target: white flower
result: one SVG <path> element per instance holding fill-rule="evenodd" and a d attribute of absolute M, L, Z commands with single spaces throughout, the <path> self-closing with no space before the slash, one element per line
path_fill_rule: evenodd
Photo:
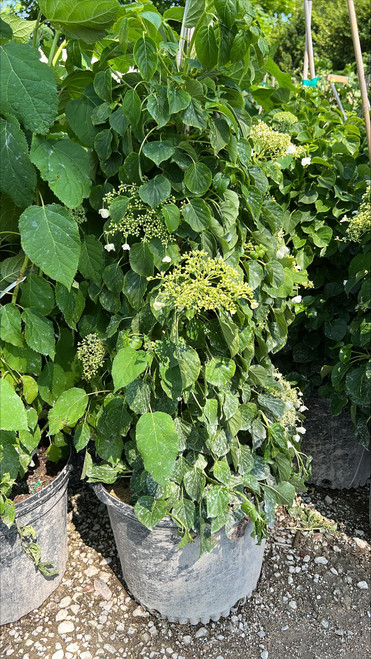
<path fill-rule="evenodd" d="M 287 441 L 287 448 L 293 448 L 293 446 L 291 442 L 289 441 Z"/>
<path fill-rule="evenodd" d="M 278 249 L 276 255 L 278 260 L 279 259 L 283 259 L 288 253 L 289 255 L 289 250 L 287 246 L 283 245 Z"/>
<path fill-rule="evenodd" d="M 306 433 L 306 429 L 304 427 L 300 427 L 296 429 L 297 431 L 297 433 L 304 435 Z"/>
<path fill-rule="evenodd" d="M 300 439 L 300 435 L 296 434 L 293 436 L 293 440 L 297 442 L 300 441 L 301 437 Z"/>
<path fill-rule="evenodd" d="M 296 151 L 296 147 L 293 145 L 289 145 L 286 150 L 286 154 L 294 154 Z"/>
<path fill-rule="evenodd" d="M 163 263 L 170 263 L 171 261 L 171 257 L 167 255 L 163 257 L 162 260 Z"/>
<path fill-rule="evenodd" d="M 302 296 L 299 295 L 294 297 L 293 296 L 292 301 L 294 303 L 301 303 L 302 299 Z"/>
<path fill-rule="evenodd" d="M 130 245 L 128 243 L 124 243 L 122 246 L 122 249 L 125 251 L 129 251 L 130 249 Z"/>
<path fill-rule="evenodd" d="M 109 218 L 110 214 L 108 209 L 102 208 L 98 210 L 98 212 L 100 216 L 104 219 L 105 219 Z"/>
<path fill-rule="evenodd" d="M 348 218 L 347 215 L 344 215 L 342 219 L 341 218 L 340 223 L 348 222 Z"/>
<path fill-rule="evenodd" d="M 166 303 L 155 300 L 153 304 L 153 308 L 155 311 L 159 311 L 166 305 L 164 304 Z"/>
<path fill-rule="evenodd" d="M 308 407 L 304 405 L 301 405 L 299 409 L 299 412 L 303 412 L 309 409 L 308 408 Z"/>
<path fill-rule="evenodd" d="M 113 243 L 109 243 L 104 246 L 104 249 L 109 252 L 111 251 L 115 251 L 115 245 Z"/>
<path fill-rule="evenodd" d="M 308 165 L 310 165 L 311 161 L 311 157 L 305 157 L 307 158 L 303 158 L 301 161 L 302 166 L 304 167 Z"/>
<path fill-rule="evenodd" d="M 259 307 L 259 305 L 257 301 L 253 300 L 250 305 L 252 309 L 255 309 Z"/>

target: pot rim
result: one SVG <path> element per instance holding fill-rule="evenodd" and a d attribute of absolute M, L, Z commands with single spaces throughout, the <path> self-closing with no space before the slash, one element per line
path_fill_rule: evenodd
<path fill-rule="evenodd" d="M 137 518 L 134 512 L 134 507 L 111 495 L 108 491 L 104 483 L 99 482 L 95 483 L 90 483 L 96 495 L 101 502 L 116 509 L 122 515 L 140 524 L 146 528 Z M 155 528 L 169 528 L 173 530 L 178 529 L 178 527 L 167 514 L 156 526 Z"/>
<path fill-rule="evenodd" d="M 31 512 L 36 508 L 43 504 L 52 496 L 60 491 L 64 486 L 68 480 L 72 470 L 71 457 L 72 453 L 71 450 L 68 459 L 65 465 L 58 475 L 54 478 L 55 479 L 38 492 L 30 496 L 26 499 L 20 502 L 15 504 L 16 514 L 16 522 L 18 516 L 25 515 Z"/>

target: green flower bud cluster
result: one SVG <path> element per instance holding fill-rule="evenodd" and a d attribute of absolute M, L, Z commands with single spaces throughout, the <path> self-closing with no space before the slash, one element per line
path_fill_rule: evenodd
<path fill-rule="evenodd" d="M 161 292 L 164 298 L 171 300 L 177 309 L 215 310 L 222 308 L 232 313 L 236 311 L 238 299 L 252 299 L 252 289 L 242 279 L 239 273 L 220 258 L 210 258 L 205 251 L 199 250 L 186 255 L 182 258 L 181 263 L 177 265 L 170 271 L 161 275 L 163 286 Z"/>
<path fill-rule="evenodd" d="M 298 122 L 298 118 L 292 113 L 288 111 L 277 111 L 272 118 L 272 120 L 277 126 L 279 130 L 283 132 L 287 132 L 292 126 Z"/>
<path fill-rule="evenodd" d="M 254 143 L 254 157 L 257 159 L 272 159 L 290 154 L 296 157 L 302 154 L 302 147 L 295 146 L 291 141 L 290 135 L 286 133 L 276 131 L 259 119 L 256 125 L 253 125 L 250 132 L 250 136 Z"/>
<path fill-rule="evenodd" d="M 347 230 L 348 237 L 355 242 L 359 242 L 364 234 L 371 232 L 371 186 L 369 185 L 366 190 L 365 194 L 363 195 L 362 200 L 358 213 L 351 218 L 348 225 Z"/>
<path fill-rule="evenodd" d="M 299 411 L 304 410 L 302 396 L 302 392 L 297 387 L 293 387 L 287 380 L 282 377 L 281 373 L 275 371 L 273 375 L 279 383 L 279 388 L 272 388 L 270 392 L 272 396 L 281 399 L 285 404 L 285 410 L 280 420 L 280 423 L 291 432 L 297 432 L 297 425 L 301 423 L 301 418 L 299 415 Z"/>
<path fill-rule="evenodd" d="M 87 221 L 87 219 L 84 207 L 81 204 L 80 206 L 76 208 L 71 210 L 72 215 L 75 221 L 79 224 L 81 224 Z"/>
<path fill-rule="evenodd" d="M 111 219 L 107 229 L 104 235 L 110 236 L 120 231 L 123 235 L 125 243 L 129 236 L 134 237 L 141 237 L 142 242 L 147 242 L 153 238 L 158 238 L 165 247 L 173 240 L 168 232 L 161 210 L 164 204 L 160 204 L 155 210 L 142 201 L 139 195 L 138 188 L 135 184 L 121 184 L 117 191 L 110 192 L 104 197 L 103 201 L 108 209 L 115 198 L 121 195 L 129 197 L 129 201 L 124 214 L 120 220 L 115 222 Z M 166 200 L 166 203 L 176 203 L 175 197 L 171 197 Z"/>
<path fill-rule="evenodd" d="M 77 353 L 78 357 L 82 363 L 83 367 L 83 376 L 86 380 L 90 380 L 98 371 L 103 364 L 104 360 L 105 350 L 103 343 L 96 333 L 90 333 L 78 344 Z"/>

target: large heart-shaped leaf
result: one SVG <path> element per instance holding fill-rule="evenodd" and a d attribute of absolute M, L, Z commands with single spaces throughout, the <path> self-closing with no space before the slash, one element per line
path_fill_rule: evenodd
<path fill-rule="evenodd" d="M 55 343 L 53 323 L 42 315 L 37 311 L 27 307 L 22 314 L 22 319 L 25 324 L 25 336 L 28 346 L 35 351 L 43 355 L 49 355 L 53 360 L 55 353 Z"/>
<path fill-rule="evenodd" d="M 136 379 L 147 367 L 147 357 L 145 352 L 141 350 L 136 350 L 129 346 L 128 346 L 118 351 L 113 361 L 112 368 L 112 375 L 115 391 L 126 386 Z"/>
<path fill-rule="evenodd" d="M 155 43 L 148 37 L 144 36 L 138 39 L 135 43 L 133 52 L 134 60 L 140 72 L 145 80 L 149 81 L 153 76 L 156 70 L 158 62 L 156 47 Z"/>
<path fill-rule="evenodd" d="M 30 260 L 50 277 L 62 283 L 69 289 L 76 274 L 80 251 L 80 244 L 78 228 L 73 218 L 65 208 L 55 203 L 44 207 L 32 206 L 26 209 L 22 214 L 19 221 L 19 228 L 22 246 Z"/>
<path fill-rule="evenodd" d="M 149 472 L 157 483 L 161 484 L 165 484 L 172 474 L 179 448 L 179 443 L 178 436 L 175 424 L 173 420 L 169 415 L 161 412 L 143 414 L 137 423 L 136 432 L 136 441 L 138 449 L 143 459 L 145 469 Z"/>
<path fill-rule="evenodd" d="M 49 412 L 49 431 L 52 436 L 61 430 L 66 426 L 73 426 L 83 415 L 87 406 L 88 401 L 88 397 L 83 389 L 74 387 L 62 393 L 57 400 L 54 406 Z"/>
<path fill-rule="evenodd" d="M 44 63 L 39 61 L 39 55 L 38 50 L 27 44 L 9 43 L 0 48 L 0 103 L 2 107 L 2 112 L 16 117 L 25 128 L 40 134 L 45 134 L 54 121 L 57 114 L 58 99 L 54 72 Z"/>
<path fill-rule="evenodd" d="M 209 25 L 207 26 L 202 26 L 197 30 L 195 44 L 197 56 L 202 65 L 208 68 L 212 68 L 216 65 L 218 58 L 218 48 L 214 28 L 213 26 Z"/>
<path fill-rule="evenodd" d="M 23 208 L 32 203 L 36 184 L 36 172 L 29 158 L 27 142 L 23 132 L 15 124 L 0 118 L 0 190 L 10 196 L 16 205 Z"/>
<path fill-rule="evenodd" d="M 154 162 L 158 167 L 162 161 L 167 160 L 174 154 L 175 150 L 172 144 L 168 139 L 164 141 L 157 141 L 146 143 L 143 148 L 143 152 L 145 156 Z"/>
<path fill-rule="evenodd" d="M 12 431 L 27 430 L 28 428 L 26 411 L 21 400 L 7 380 L 0 379 L 0 427 L 5 430 Z"/>
<path fill-rule="evenodd" d="M 104 37 L 106 32 L 115 21 L 119 7 L 117 0 L 96 0 L 94 3 L 89 0 L 57 0 L 40 0 L 39 5 L 40 9 L 46 18 L 58 29 L 68 36 L 90 43 L 94 42 Z"/>
<path fill-rule="evenodd" d="M 75 208 L 81 205 L 83 199 L 89 196 L 91 185 L 91 180 L 89 175 L 90 167 L 89 155 L 82 146 L 68 139 L 60 140 L 48 140 L 40 138 L 34 138 L 31 149 L 31 160 L 39 169 L 43 180 L 47 181 L 50 187 L 57 197 L 69 208 Z"/>
<path fill-rule="evenodd" d="M 191 199 L 188 204 L 183 207 L 183 216 L 185 220 L 191 227 L 194 231 L 199 232 L 207 229 L 210 224 L 211 218 L 211 213 L 210 208 L 204 200 L 200 199 Z"/>
<path fill-rule="evenodd" d="M 185 175 L 184 180 L 185 184 L 190 191 L 195 194 L 200 195 L 205 193 L 209 188 L 211 184 L 212 178 L 212 174 L 209 168 L 203 163 L 195 162 L 188 169 Z"/>
<path fill-rule="evenodd" d="M 159 175 L 154 178 L 143 184 L 139 189 L 139 195 L 142 200 L 153 208 L 157 206 L 168 198 L 171 192 L 171 186 L 170 182 L 164 175 Z"/>

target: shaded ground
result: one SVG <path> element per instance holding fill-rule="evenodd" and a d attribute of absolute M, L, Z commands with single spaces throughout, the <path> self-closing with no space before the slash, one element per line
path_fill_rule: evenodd
<path fill-rule="evenodd" d="M 0 656 L 21 659 L 76 659 L 106 659 L 113 657 L 133 659 L 171 657 L 175 659 L 330 659 L 369 659 L 371 564 L 371 539 L 368 521 L 368 487 L 348 491 L 326 490 L 313 487 L 301 501 L 302 519 L 297 521 L 278 509 L 277 523 L 268 540 L 262 573 L 255 593 L 244 605 L 232 610 L 230 617 L 215 623 L 182 626 L 152 617 L 131 598 L 121 581 L 121 571 L 105 506 L 98 501 L 88 485 L 80 485 L 69 490 L 69 559 L 67 569 L 61 585 L 42 606 L 17 622 L 1 627 Z M 333 532 L 327 519 L 337 522 L 338 530 Z M 304 528 L 317 525 L 321 527 L 310 532 Z M 315 510 L 326 517 L 316 518 Z"/>

